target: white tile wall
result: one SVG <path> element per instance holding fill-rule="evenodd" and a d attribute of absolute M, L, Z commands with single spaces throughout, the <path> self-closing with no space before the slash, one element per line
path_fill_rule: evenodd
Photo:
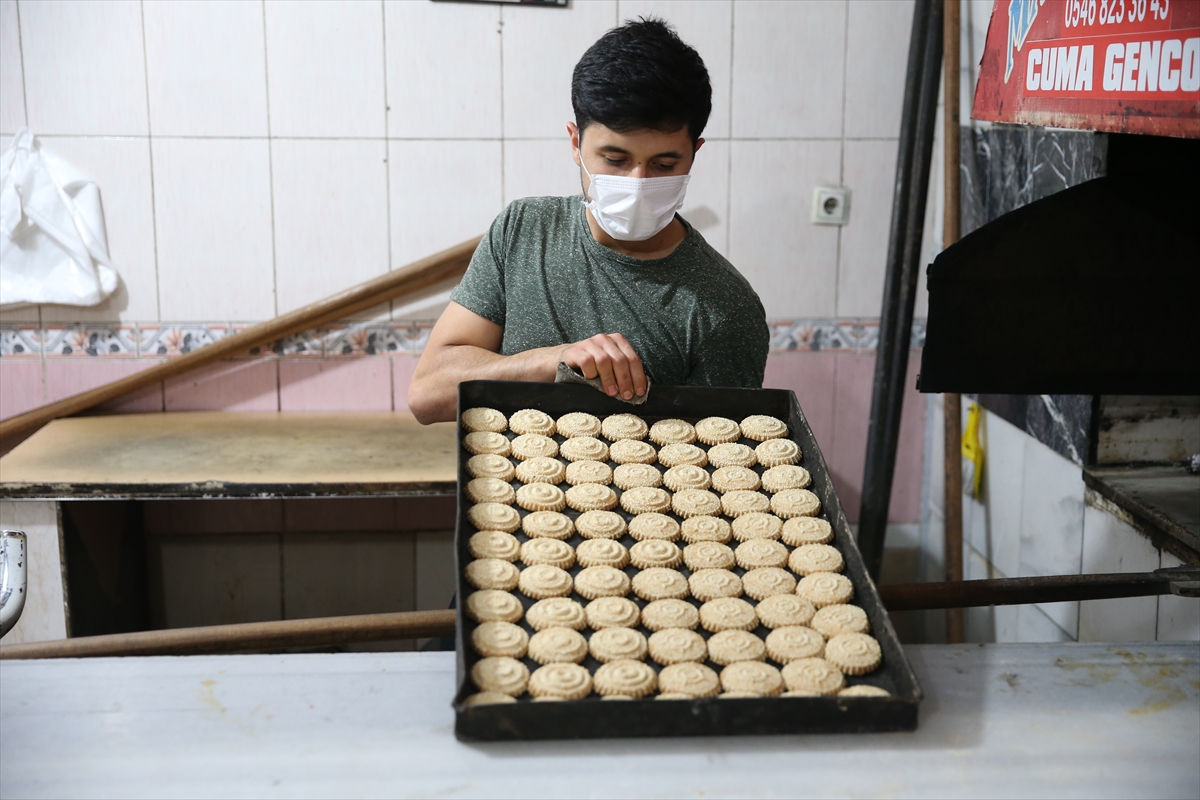
<path fill-rule="evenodd" d="M 1131 526 L 1110 513 L 1090 505 L 1085 505 L 1081 568 L 1083 574 L 1148 572 L 1159 567 L 1159 551 Z M 1151 596 L 1080 602 L 1078 640 L 1088 642 L 1154 641 L 1156 633 L 1158 598 Z"/>
<path fill-rule="evenodd" d="M 895 176 L 895 166 L 898 146 L 896 140 L 878 140 L 870 141 L 846 140 L 845 145 L 845 160 L 844 185 L 851 189 L 849 224 L 842 228 L 838 276 L 837 314 L 844 316 L 879 316 L 881 311 Z"/>
<path fill-rule="evenodd" d="M 1024 484 L 1026 433 L 992 413 L 985 412 L 981 428 L 985 457 L 983 479 L 983 490 L 988 509 L 987 537 L 985 541 L 973 540 L 972 544 L 1005 576 L 1018 578 L 1021 574 L 1022 489 Z"/>
<path fill-rule="evenodd" d="M 845 130 L 846 137 L 898 137 L 906 73 L 913 6 L 912 0 L 857 0 L 849 3 L 846 49 Z"/>
<path fill-rule="evenodd" d="M 1157 627 L 1157 641 L 1185 641 L 1200 642 L 1200 600 L 1172 595 L 1161 595 L 1159 601 Z M 1162 568 L 1172 568 L 1182 566 L 1183 562 L 1170 553 L 1162 552 L 1160 564 Z"/>
<path fill-rule="evenodd" d="M 1014 641 L 1027 642 L 1058 643 L 1074 641 L 1072 636 L 1065 631 L 1041 609 L 1045 606 L 1030 605 L 1015 606 L 1017 621 L 1017 637 Z"/>
<path fill-rule="evenodd" d="M 0 133 L 11 134 L 25 126 L 25 106 L 24 79 L 21 62 L 20 33 L 18 21 L 18 6 L 16 0 L 0 0 Z"/>
<path fill-rule="evenodd" d="M 728 256 L 729 196 L 729 170 L 730 142 L 718 140 L 707 140 L 698 152 L 691 173 L 684 204 L 679 213 L 704 236 L 706 241 L 722 254 Z"/>
<path fill-rule="evenodd" d="M 25 531 L 28 561 L 27 574 L 28 591 L 23 612 L 16 624 L 3 638 L 3 645 L 66 639 L 69 632 L 64 599 L 66 593 L 63 583 L 63 555 L 60 545 L 61 524 L 59 507 L 56 501 L 5 500 L 0 500 L 0 527 Z"/>
<path fill-rule="evenodd" d="M 252 0 L 212 3 L 201 0 L 150 0 L 144 4 L 147 75 L 151 128 L 154 135 L 191 136 L 267 136 L 266 69 L 262 3 Z"/>
<path fill-rule="evenodd" d="M 582 194 L 579 166 L 574 163 L 569 139 L 564 135 L 555 139 L 515 140 L 505 141 L 503 157 L 504 171 L 504 205 L 523 197 L 555 195 L 567 196 Z"/>

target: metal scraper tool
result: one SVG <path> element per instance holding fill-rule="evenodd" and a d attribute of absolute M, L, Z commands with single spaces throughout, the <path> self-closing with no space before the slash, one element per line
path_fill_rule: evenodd
<path fill-rule="evenodd" d="M 599 378 L 588 379 L 564 362 L 560 362 L 557 369 L 555 383 L 575 383 L 589 386 L 608 396 Z M 640 405 L 646 402 L 650 389 L 651 383 L 648 376 L 645 393 L 627 400 L 618 395 L 614 398 L 623 402 L 634 405 Z"/>

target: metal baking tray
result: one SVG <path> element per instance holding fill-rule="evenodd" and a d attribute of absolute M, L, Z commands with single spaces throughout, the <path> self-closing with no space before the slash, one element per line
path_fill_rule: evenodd
<path fill-rule="evenodd" d="M 821 453 L 792 391 L 696 387 L 654 386 L 645 405 L 630 406 L 583 385 L 470 380 L 460 384 L 458 412 L 485 405 L 509 415 L 523 408 L 535 408 L 557 417 L 574 410 L 602 417 L 616 413 L 635 413 L 650 423 L 662 418 L 681 418 L 692 422 L 710 415 L 740 420 L 752 414 L 766 414 L 784 420 L 802 452 L 801 464 L 812 474 L 812 489 L 822 500 L 821 516 L 830 522 L 845 563 L 845 572 L 855 585 L 855 603 L 865 610 L 883 655 L 883 665 L 869 675 L 847 679 L 848 684 L 869 683 L 889 690 L 891 697 L 738 698 L 724 699 L 603 701 L 596 694 L 576 702 L 536 703 L 526 694 L 516 703 L 463 707 L 462 700 L 476 691 L 469 678 L 471 668 L 479 658 L 468 644 L 475 623 L 463 613 L 463 600 L 473 589 L 465 582 L 463 569 L 471 559 L 466 543 L 474 531 L 465 517 L 469 504 L 459 492 L 455 538 L 457 605 L 457 692 L 454 699 L 456 737 L 461 740 L 524 740 L 621 737 L 873 732 L 915 730 L 922 693 L 855 543 Z M 460 445 L 464 431 L 459 426 L 459 487 L 470 480 L 465 464 L 470 456 Z M 593 672 L 600 665 L 589 657 L 582 664 Z M 514 591 L 528 609 L 533 601 Z M 568 541 L 574 546 L 583 540 L 577 535 Z M 531 672 L 539 665 L 524 659 Z M 619 506 L 614 511 L 628 517 Z"/>

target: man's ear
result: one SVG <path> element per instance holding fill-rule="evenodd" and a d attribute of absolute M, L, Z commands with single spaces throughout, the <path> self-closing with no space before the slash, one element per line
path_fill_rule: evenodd
<path fill-rule="evenodd" d="M 575 122 L 568 121 L 566 125 L 570 138 L 574 160 L 577 165 L 581 165 L 581 156 L 579 151 L 580 139 L 579 131 Z"/>

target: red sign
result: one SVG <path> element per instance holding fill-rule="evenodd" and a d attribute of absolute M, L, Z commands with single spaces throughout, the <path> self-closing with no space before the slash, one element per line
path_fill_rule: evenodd
<path fill-rule="evenodd" d="M 1104 131 L 1200 138 L 1200 0 L 996 0 L 988 31 L 972 113 L 973 119 Z"/>

